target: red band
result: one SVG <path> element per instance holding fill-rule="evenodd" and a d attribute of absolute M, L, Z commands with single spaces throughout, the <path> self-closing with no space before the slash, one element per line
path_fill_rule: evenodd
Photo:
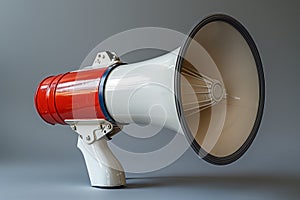
<path fill-rule="evenodd" d="M 38 87 L 35 96 L 35 106 L 40 116 L 47 122 L 51 124 L 66 124 L 63 120 L 70 119 L 106 119 L 100 107 L 98 90 L 99 88 L 99 84 L 103 74 L 107 68 L 100 68 L 98 69 L 84 70 L 67 73 L 49 77 L 43 80 Z"/>

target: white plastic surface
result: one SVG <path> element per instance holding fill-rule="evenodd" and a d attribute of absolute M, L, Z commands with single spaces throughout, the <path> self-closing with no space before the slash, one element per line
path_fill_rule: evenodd
<path fill-rule="evenodd" d="M 141 62 L 119 66 L 112 71 L 108 77 L 105 88 L 105 100 L 107 108 L 110 114 L 116 122 L 127 124 L 133 123 L 140 124 L 149 124 L 168 128 L 175 131 L 180 131 L 178 115 L 176 110 L 174 89 L 175 77 L 175 67 L 179 49 L 178 49 L 159 57 Z"/>
<path fill-rule="evenodd" d="M 124 170 L 120 163 L 110 150 L 107 144 L 105 137 L 98 140 L 91 144 L 85 143 L 79 136 L 77 146 L 81 151 L 84 157 L 88 172 L 90 180 L 92 186 L 97 187 L 108 187 L 106 188 L 125 186 L 126 182 Z"/>

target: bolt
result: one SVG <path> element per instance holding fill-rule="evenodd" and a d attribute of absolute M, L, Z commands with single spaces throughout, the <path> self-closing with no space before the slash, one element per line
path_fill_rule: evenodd
<path fill-rule="evenodd" d="M 71 128 L 72 130 L 76 131 L 76 129 L 77 129 L 75 125 L 72 125 Z"/>
<path fill-rule="evenodd" d="M 90 140 L 90 136 L 86 136 L 86 140 L 89 141 Z"/>

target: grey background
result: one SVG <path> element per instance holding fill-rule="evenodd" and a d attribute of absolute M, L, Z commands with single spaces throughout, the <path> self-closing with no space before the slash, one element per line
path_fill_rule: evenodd
<path fill-rule="evenodd" d="M 51 199 L 99 199 L 103 198 L 146 199 L 160 198 L 235 199 L 300 199 L 299 120 L 300 103 L 299 86 L 299 66 L 300 24 L 299 3 L 295 1 L 237 1 L 173 1 L 169 0 L 163 1 L 114 1 L 110 0 L 92 1 L 80 1 L 0 0 L 0 89 L 1 93 L 0 104 L 0 123 L 1 127 L 0 152 L 0 199 L 32 199 L 36 198 Z M 212 13 L 228 13 L 243 23 L 248 29 L 257 43 L 263 60 L 266 82 L 266 104 L 263 120 L 257 138 L 246 154 L 236 162 L 226 167 L 217 167 L 200 160 L 190 149 L 177 161 L 168 167 L 156 172 L 144 174 L 128 174 L 128 188 L 120 190 L 101 190 L 90 187 L 82 156 L 75 146 L 77 140 L 76 136 L 68 127 L 47 125 L 41 120 L 34 109 L 33 98 L 37 84 L 46 76 L 76 69 L 91 49 L 97 44 L 112 35 L 128 29 L 147 26 L 164 27 L 187 33 L 195 23 Z M 130 145 L 132 141 L 124 139 L 123 143 Z M 162 141 L 165 134 L 160 134 Z"/>

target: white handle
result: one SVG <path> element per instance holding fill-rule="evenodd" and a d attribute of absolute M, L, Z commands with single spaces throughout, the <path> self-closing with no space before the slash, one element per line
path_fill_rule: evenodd
<path fill-rule="evenodd" d="M 112 151 L 108 147 L 106 138 L 104 137 L 99 140 L 95 141 L 94 143 L 90 144 L 85 143 L 79 136 L 77 146 L 81 151 L 84 157 L 86 164 L 90 180 L 92 186 L 97 187 L 111 188 L 125 186 L 126 182 L 124 170 L 117 158 L 113 155 Z"/>

